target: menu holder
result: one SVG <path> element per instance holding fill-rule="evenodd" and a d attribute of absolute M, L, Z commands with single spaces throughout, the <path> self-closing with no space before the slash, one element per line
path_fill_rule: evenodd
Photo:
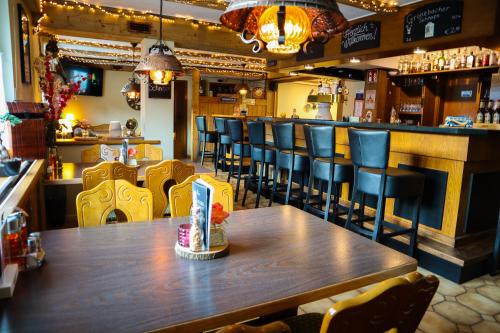
<path fill-rule="evenodd" d="M 213 199 L 214 188 L 208 183 L 201 179 L 197 179 L 192 185 L 192 193 L 193 197 L 192 199 L 193 205 L 195 205 L 200 209 L 200 213 L 198 221 L 201 230 L 203 235 L 202 237 L 203 243 L 203 251 L 209 251 L 210 247 L 210 228 L 211 214 Z"/>

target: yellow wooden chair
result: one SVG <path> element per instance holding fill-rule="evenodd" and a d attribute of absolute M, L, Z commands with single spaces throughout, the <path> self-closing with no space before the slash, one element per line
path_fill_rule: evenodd
<path fill-rule="evenodd" d="M 128 222 L 143 221 L 148 221 L 153 219 L 153 214 L 152 193 L 147 189 L 138 187 L 131 184 L 125 180 L 106 180 L 90 190 L 84 191 L 78 194 L 76 200 L 78 223 L 79 227 L 93 227 L 106 224 L 106 219 L 112 211 L 118 210 L 123 212 Z"/>
<path fill-rule="evenodd" d="M 119 150 L 115 149 L 103 144 L 96 144 L 90 148 L 82 150 L 81 155 L 81 161 L 84 163 L 92 163 L 102 161 L 114 161 L 119 158 Z"/>
<path fill-rule="evenodd" d="M 166 187 L 171 182 L 175 183 L 172 185 L 180 184 L 190 176 L 194 175 L 195 169 L 193 165 L 189 165 L 177 160 L 166 160 L 154 165 L 148 166 L 145 171 L 145 176 L 144 187 L 149 189 L 153 195 L 153 212 L 154 218 L 159 218 L 163 217 L 168 206 L 168 197 L 165 191 L 169 191 Z"/>
<path fill-rule="evenodd" d="M 312 313 L 289 318 L 259 327 L 253 327 L 242 324 L 231 325 L 221 329 L 216 333 L 277 333 L 296 332 L 307 333 L 311 332 L 318 333 L 388 333 L 404 333 L 415 332 L 439 285 L 439 280 L 433 275 L 425 277 L 416 271 L 405 276 L 389 279 L 378 284 L 366 292 L 350 299 L 338 302 L 331 307 L 324 316 L 322 314 Z"/>
<path fill-rule="evenodd" d="M 112 180 L 123 179 L 128 181 L 132 184 L 136 186 L 137 182 L 138 173 L 136 168 L 127 166 L 119 162 L 114 161 L 112 162 L 102 162 L 97 165 L 93 167 L 85 168 L 82 172 L 83 190 L 89 190 L 93 188 L 99 184 L 103 181 L 108 180 Z"/>
<path fill-rule="evenodd" d="M 140 144 L 135 147 L 137 151 L 136 158 L 139 162 L 141 160 L 162 161 L 163 159 L 163 153 L 161 148 L 148 144 Z"/>
<path fill-rule="evenodd" d="M 208 175 L 196 174 L 186 179 L 183 183 L 172 186 L 169 191 L 169 197 L 171 216 L 174 217 L 189 216 L 192 203 L 192 182 L 200 178 L 207 182 L 209 184 L 214 187 L 215 192 L 213 197 L 214 203 L 218 202 L 222 204 L 226 212 L 233 212 L 233 190 L 231 184 L 217 180 Z"/>

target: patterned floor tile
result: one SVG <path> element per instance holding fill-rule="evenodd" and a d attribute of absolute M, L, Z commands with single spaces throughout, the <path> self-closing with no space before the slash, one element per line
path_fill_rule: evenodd
<path fill-rule="evenodd" d="M 474 333 L 500 333 L 500 324 L 498 323 L 491 322 L 487 321 L 484 321 L 480 323 L 473 326 L 472 327 Z"/>
<path fill-rule="evenodd" d="M 442 278 L 440 278 L 440 284 L 438 290 L 442 295 L 447 296 L 457 296 L 466 292 L 465 288 L 446 279 Z"/>
<path fill-rule="evenodd" d="M 472 325 L 477 323 L 482 320 L 481 316 L 477 313 L 469 308 L 459 303 L 446 301 L 436 305 L 433 307 L 435 311 L 446 318 L 452 322 L 459 324 L 466 325 Z"/>
<path fill-rule="evenodd" d="M 457 332 L 457 328 L 455 324 L 447 319 L 434 312 L 427 311 L 422 320 L 419 326 L 419 330 L 420 329 L 427 333 L 433 333 L 437 332 L 444 333 L 453 333 Z"/>
<path fill-rule="evenodd" d="M 477 288 L 485 285 L 486 284 L 484 280 L 481 278 L 476 278 L 476 279 L 469 281 L 461 285 L 464 287 L 469 288 Z"/>
<path fill-rule="evenodd" d="M 482 295 L 487 297 L 499 303 L 500 303 L 500 287 L 496 286 L 497 285 L 493 286 L 487 285 L 477 289 L 477 292 Z"/>
<path fill-rule="evenodd" d="M 433 305 L 437 304 L 445 300 L 444 296 L 439 293 L 436 293 L 431 301 L 431 303 L 429 304 Z"/>
<path fill-rule="evenodd" d="M 485 314 L 481 314 L 481 317 L 484 319 L 482 320 L 496 322 L 495 318 L 492 316 L 487 315 Z"/>
<path fill-rule="evenodd" d="M 486 314 L 492 316 L 497 315 L 500 311 L 500 304 L 488 298 L 476 293 L 466 293 L 457 297 L 457 301 L 482 314 Z"/>
<path fill-rule="evenodd" d="M 457 325 L 457 328 L 458 332 L 463 333 L 467 332 L 468 333 L 473 332 L 471 327 L 466 325 Z"/>

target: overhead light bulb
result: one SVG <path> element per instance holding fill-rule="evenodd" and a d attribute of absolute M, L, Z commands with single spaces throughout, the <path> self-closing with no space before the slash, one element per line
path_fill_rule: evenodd
<path fill-rule="evenodd" d="M 299 73 L 294 71 L 290 71 L 289 74 L 291 76 L 298 76 L 299 74 Z"/>
<path fill-rule="evenodd" d="M 359 58 L 353 57 L 350 59 L 350 63 L 360 63 L 361 61 Z"/>
<path fill-rule="evenodd" d="M 174 74 L 170 71 L 162 70 L 153 70 L 155 71 L 150 71 L 150 77 L 154 84 L 159 85 L 168 85 L 168 84 L 171 80 Z"/>
<path fill-rule="evenodd" d="M 426 52 L 426 50 L 419 47 L 418 47 L 414 49 L 413 53 L 416 54 L 425 54 Z"/>
<path fill-rule="evenodd" d="M 312 70 L 316 67 L 312 64 L 306 64 L 304 67 L 305 70 Z"/>

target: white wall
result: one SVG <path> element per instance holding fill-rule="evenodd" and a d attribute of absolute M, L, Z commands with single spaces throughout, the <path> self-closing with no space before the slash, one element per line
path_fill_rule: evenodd
<path fill-rule="evenodd" d="M 129 107 L 124 96 L 120 92 L 121 89 L 131 76 L 131 72 L 105 70 L 103 80 L 103 96 L 76 96 L 68 105 L 64 112 L 74 114 L 76 119 L 88 119 L 92 125 L 108 124 L 112 120 L 120 121 L 124 125 L 129 118 L 136 118 L 140 123 L 140 112 L 136 111 Z"/>
<path fill-rule="evenodd" d="M 307 103 L 307 98 L 312 89 L 317 94 L 317 83 L 309 81 L 295 81 L 297 82 L 281 83 L 278 85 L 277 96 L 277 101 L 276 116 L 279 117 L 284 113 L 288 118 L 292 115 L 294 107 L 295 108 L 300 118 L 307 119 L 314 119 L 316 115 L 316 111 L 315 110 L 307 112 L 305 107 Z M 349 94 L 343 106 L 343 116 L 352 115 L 354 107 L 354 100 L 356 91 L 364 89 L 364 81 L 343 80 L 342 81 L 349 90 Z M 332 115 L 335 116 L 335 105 L 332 105 Z"/>

